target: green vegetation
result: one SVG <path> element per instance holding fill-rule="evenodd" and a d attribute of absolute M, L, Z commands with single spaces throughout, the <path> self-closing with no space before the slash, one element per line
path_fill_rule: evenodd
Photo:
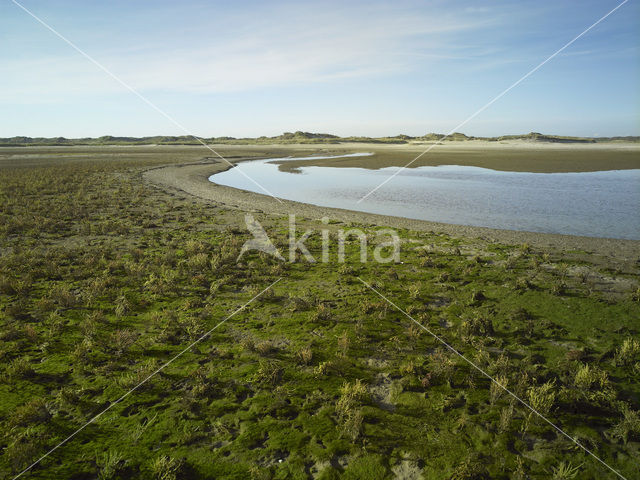
<path fill-rule="evenodd" d="M 402 264 L 360 263 L 360 244 L 354 238 L 346 246 L 346 263 L 282 263 L 265 254 L 249 253 L 235 261 L 248 234 L 243 227 L 243 213 L 143 183 L 141 172 L 169 159 L 126 152 L 114 158 L 66 155 L 40 150 L 38 158 L 0 161 L 0 376 L 1 476 L 15 475 L 108 406 L 278 278 L 279 283 L 37 465 L 25 478 L 157 478 L 372 479 L 397 478 L 471 479 L 492 478 L 614 478 L 610 471 L 361 283 L 361 277 L 591 451 L 628 478 L 638 478 L 640 387 L 638 271 L 613 273 L 586 260 L 568 262 L 555 251 L 543 252 L 529 246 L 497 245 L 435 233 L 403 231 Z M 280 248 L 288 244 L 287 218 L 254 213 Z M 317 230 L 306 244 L 317 259 L 321 253 L 320 222 L 305 220 L 305 226 Z M 196 161 L 203 151 L 171 155 L 172 162 Z M 330 223 L 329 228 L 358 227 L 373 235 L 376 227 Z M 332 242 L 330 258 L 337 259 L 337 244 Z"/>
<path fill-rule="evenodd" d="M 578 137 L 549 135 L 533 132 L 526 134 L 501 136 L 497 137 L 475 137 L 456 132 L 450 135 L 435 133 L 430 133 L 420 136 L 402 135 L 382 137 L 358 137 L 354 136 L 342 137 L 330 134 L 298 131 L 294 133 L 286 132 L 281 135 L 270 137 L 263 136 L 254 138 L 237 138 L 226 136 L 219 137 L 167 136 L 135 137 L 116 137 L 108 135 L 96 138 L 82 138 L 70 139 L 63 137 L 53 137 L 49 138 L 20 136 L 16 137 L 0 138 L 0 147 L 14 146 L 68 146 L 79 145 L 92 146 L 115 145 L 202 145 L 200 143 L 237 145 L 250 144 L 260 145 L 265 144 L 337 144 L 343 142 L 373 143 L 390 144 L 404 144 L 416 141 L 436 142 L 443 139 L 447 142 L 456 141 L 481 140 L 492 141 L 517 140 L 524 140 L 551 143 L 587 143 L 610 142 L 640 142 L 640 137 L 629 136 L 623 137 Z"/>

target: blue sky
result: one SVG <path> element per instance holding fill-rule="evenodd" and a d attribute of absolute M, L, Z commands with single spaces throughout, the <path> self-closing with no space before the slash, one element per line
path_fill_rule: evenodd
<path fill-rule="evenodd" d="M 449 131 L 519 78 L 621 2 L 606 0 L 554 1 L 402 1 L 296 2 L 114 1 L 107 2 L 17 0 L 197 136 L 260 136 L 298 130 L 373 136 Z M 0 137 L 15 136 L 181 135 L 185 133 L 133 95 L 8 0 L 0 3 Z M 534 132 L 573 135 L 640 135 L 640 0 L 630 1 L 460 130 L 473 136 Z"/>

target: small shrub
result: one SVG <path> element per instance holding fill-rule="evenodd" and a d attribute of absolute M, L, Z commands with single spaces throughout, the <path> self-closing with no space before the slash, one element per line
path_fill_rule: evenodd
<path fill-rule="evenodd" d="M 420 295 L 421 289 L 419 285 L 415 284 L 411 284 L 408 289 L 408 293 L 410 298 L 414 300 L 418 299 Z"/>
<path fill-rule="evenodd" d="M 32 377 L 35 373 L 31 363 L 25 358 L 20 357 L 13 360 L 6 369 L 5 374 L 9 379 L 15 379 Z"/>
<path fill-rule="evenodd" d="M 115 301 L 114 313 L 118 317 L 122 317 L 126 315 L 126 314 L 130 312 L 131 308 L 130 302 L 128 300 L 125 295 L 119 295 Z"/>
<path fill-rule="evenodd" d="M 299 364 L 308 365 L 311 363 L 313 356 L 313 352 L 310 346 L 307 346 L 300 348 L 296 353 L 297 360 Z"/>
<path fill-rule="evenodd" d="M 540 415 L 545 416 L 549 413 L 555 402 L 556 395 L 555 388 L 555 381 L 548 382 L 540 386 L 533 386 L 529 388 L 528 393 L 529 402 L 532 408 L 537 411 Z"/>
<path fill-rule="evenodd" d="M 311 302 L 307 299 L 303 297 L 290 296 L 288 300 L 288 306 L 291 311 L 295 312 L 300 311 L 304 311 L 308 310 L 311 306 Z"/>
<path fill-rule="evenodd" d="M 32 427 L 25 430 L 14 437 L 7 447 L 5 448 L 3 453 L 6 460 L 11 466 L 15 473 L 23 469 L 33 462 L 35 458 L 42 454 L 45 442 L 42 434 Z"/>
<path fill-rule="evenodd" d="M 486 300 L 487 298 L 483 292 L 481 291 L 474 291 L 471 296 L 471 304 L 473 305 L 477 305 Z"/>
<path fill-rule="evenodd" d="M 490 478 L 486 469 L 476 456 L 474 455 L 468 457 L 462 462 L 457 465 L 453 473 L 449 478 L 449 480 L 482 480 Z"/>
<path fill-rule="evenodd" d="M 337 403 L 335 408 L 339 423 L 341 424 L 341 432 L 353 441 L 357 439 L 360 434 L 363 417 L 361 410 L 357 407 L 368 398 L 368 391 L 366 386 L 358 378 L 354 383 L 345 382 L 341 388 L 341 395 Z"/>
<path fill-rule="evenodd" d="M 45 400 L 38 398 L 36 398 L 17 408 L 15 410 L 9 422 L 10 426 L 29 426 L 38 423 L 44 422 L 51 418 L 51 414 Z"/>
<path fill-rule="evenodd" d="M 522 277 L 521 277 L 516 280 L 515 285 L 515 289 L 519 291 L 525 291 L 533 289 L 533 285 L 528 278 Z"/>
<path fill-rule="evenodd" d="M 135 331 L 127 329 L 119 329 L 112 334 L 111 339 L 111 347 L 115 350 L 116 354 L 121 355 L 127 352 L 135 342 L 137 338 L 137 335 Z"/>
<path fill-rule="evenodd" d="M 172 457 L 163 455 L 155 459 L 151 464 L 151 471 L 155 479 L 160 480 L 177 480 L 183 468 L 183 461 L 176 459 Z"/>
<path fill-rule="evenodd" d="M 109 480 L 115 478 L 124 470 L 126 463 L 124 457 L 120 452 L 112 450 L 104 453 L 101 457 L 98 458 L 96 462 L 99 467 L 99 471 L 98 478 L 101 480 Z"/>
<path fill-rule="evenodd" d="M 264 356 L 269 354 L 275 351 L 277 349 L 276 348 L 272 341 L 267 340 L 257 343 L 255 346 L 255 351 L 259 354 Z"/>
<path fill-rule="evenodd" d="M 608 386 L 608 374 L 596 367 L 592 367 L 588 364 L 584 364 L 579 367 L 574 378 L 574 385 L 580 389 L 587 390 L 592 390 L 596 389 L 601 390 Z"/>
<path fill-rule="evenodd" d="M 484 317 L 475 317 L 475 318 L 464 321 L 461 326 L 462 333 L 466 335 L 476 335 L 491 336 L 495 334 L 494 326 L 493 325 L 492 320 Z"/>
<path fill-rule="evenodd" d="M 622 344 L 616 352 L 615 357 L 615 363 L 618 365 L 629 365 L 635 362 L 640 353 L 640 341 L 630 337 L 625 339 Z"/>
<path fill-rule="evenodd" d="M 625 445 L 630 438 L 640 439 L 640 416 L 639 412 L 631 410 L 628 406 L 625 406 L 623 413 L 623 417 L 621 421 L 612 428 L 612 437 L 623 441 Z"/>
<path fill-rule="evenodd" d="M 508 378 L 505 376 L 499 376 L 495 378 L 495 381 L 491 382 L 490 389 L 490 404 L 493 405 L 506 393 L 504 389 L 508 384 Z"/>
<path fill-rule="evenodd" d="M 56 285 L 51 290 L 49 293 L 49 299 L 56 304 L 62 307 L 69 308 L 74 306 L 77 302 L 77 298 L 68 286 Z"/>
<path fill-rule="evenodd" d="M 551 290 L 552 294 L 558 296 L 562 296 L 566 295 L 567 291 L 567 285 L 562 281 L 557 281 L 552 285 L 552 289 Z"/>
<path fill-rule="evenodd" d="M 313 316 L 313 321 L 318 322 L 331 320 L 332 316 L 330 307 L 324 303 L 320 303 L 318 306 L 316 311 Z"/>
<path fill-rule="evenodd" d="M 556 467 L 552 467 L 552 480 L 570 480 L 576 478 L 576 477 L 580 471 L 582 464 L 575 466 L 573 466 L 571 462 L 567 463 L 563 461 Z"/>
<path fill-rule="evenodd" d="M 502 409 L 501 412 L 498 427 L 498 433 L 507 433 L 510 429 L 514 414 L 514 407 L 512 403 L 510 405 Z"/>
<path fill-rule="evenodd" d="M 318 377 L 328 375 L 330 371 L 333 367 L 333 362 L 329 361 L 325 361 L 327 362 L 322 362 L 315 367 L 314 370 L 314 376 Z"/>
<path fill-rule="evenodd" d="M 337 343 L 339 352 L 342 357 L 346 357 L 347 354 L 351 343 L 350 339 L 346 332 L 345 332 L 340 336 L 338 338 Z"/>
<path fill-rule="evenodd" d="M 431 373 L 440 380 L 449 383 L 455 370 L 455 362 L 451 358 L 451 357 L 444 352 L 438 350 L 431 355 Z"/>
<path fill-rule="evenodd" d="M 341 428 L 341 434 L 349 438 L 352 442 L 356 440 L 360 435 L 362 430 L 363 416 L 361 409 L 355 409 L 348 414 L 344 419 Z"/>
<path fill-rule="evenodd" d="M 282 377 L 283 373 L 283 368 L 277 363 L 273 361 L 261 360 L 259 364 L 259 368 L 254 377 L 255 382 L 261 385 L 275 385 L 279 382 Z"/>

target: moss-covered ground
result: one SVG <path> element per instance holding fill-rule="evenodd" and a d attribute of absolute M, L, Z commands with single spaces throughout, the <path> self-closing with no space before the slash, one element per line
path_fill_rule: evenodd
<path fill-rule="evenodd" d="M 281 262 L 265 254 L 247 253 L 236 263 L 241 246 L 251 236 L 242 225 L 244 214 L 156 188 L 141 181 L 141 170 L 167 159 L 125 157 L 92 159 L 53 156 L 45 161 L 3 162 L 0 175 L 0 475 L 15 476 L 279 278 L 279 282 L 24 474 L 24 478 L 131 478 L 344 479 L 616 478 L 612 472 L 428 333 L 435 334 L 629 480 L 638 477 L 640 452 L 640 306 L 637 274 L 607 270 L 586 261 L 565 261 L 561 253 L 538 251 L 526 245 L 498 245 L 433 233 L 402 231 L 401 263 L 361 263 L 357 240 L 348 242 L 346 263 L 337 262 L 336 230 L 359 227 L 369 234 L 371 255 L 377 228 L 331 222 L 330 263 Z M 279 247 L 286 248 L 288 219 L 255 214 Z M 307 219 L 302 224 L 317 231 L 306 244 L 314 256 L 321 258 L 321 222 Z M 394 302 L 428 332 L 365 285 L 363 281 Z"/>

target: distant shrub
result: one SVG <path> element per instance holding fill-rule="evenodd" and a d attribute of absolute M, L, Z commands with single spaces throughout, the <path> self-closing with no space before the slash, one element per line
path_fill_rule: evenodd
<path fill-rule="evenodd" d="M 504 433 L 508 432 L 511 427 L 512 422 L 514 414 L 514 407 L 512 403 L 510 405 L 502 409 L 501 412 L 499 421 L 498 426 L 498 433 Z"/>
<path fill-rule="evenodd" d="M 13 360 L 7 367 L 5 371 L 5 376 L 9 379 L 15 379 L 32 377 L 35 373 L 31 363 L 28 359 L 21 357 Z"/>
<path fill-rule="evenodd" d="M 449 383 L 455 370 L 455 363 L 448 354 L 440 350 L 439 350 L 430 355 L 430 368 L 433 375 L 436 379 Z"/>
<path fill-rule="evenodd" d="M 566 462 L 562 461 L 556 467 L 552 467 L 552 480 L 570 480 L 576 478 L 579 472 L 582 465 L 573 466 L 571 462 Z"/>
<path fill-rule="evenodd" d="M 98 478 L 101 480 L 110 480 L 117 477 L 124 469 L 126 465 L 126 461 L 124 457 L 120 452 L 113 450 L 106 452 L 96 459 L 96 463 L 98 464 L 99 468 Z"/>
<path fill-rule="evenodd" d="M 307 298 L 290 295 L 287 301 L 288 307 L 292 312 L 303 311 L 308 310 L 312 306 L 312 302 Z"/>
<path fill-rule="evenodd" d="M 567 291 L 567 285 L 562 281 L 557 281 L 553 283 L 551 291 L 554 295 L 558 296 L 562 296 L 566 295 Z"/>
<path fill-rule="evenodd" d="M 18 472 L 28 466 L 37 456 L 41 455 L 44 447 L 45 439 L 42 434 L 34 427 L 30 427 L 16 435 L 11 437 L 11 441 L 4 449 L 3 453 L 6 460 L 7 460 L 14 472 Z"/>
<path fill-rule="evenodd" d="M 74 293 L 70 290 L 69 286 L 63 285 L 56 285 L 50 290 L 49 295 L 50 300 L 62 307 L 69 308 L 74 306 L 77 302 L 77 298 Z"/>
<path fill-rule="evenodd" d="M 183 461 L 164 455 L 155 459 L 151 464 L 150 468 L 153 475 L 156 480 L 176 480 L 179 478 L 184 465 Z"/>
<path fill-rule="evenodd" d="M 494 326 L 491 320 L 487 318 L 478 316 L 474 318 L 464 321 L 461 326 L 462 333 L 466 335 L 478 335 L 491 336 L 495 334 Z"/>
<path fill-rule="evenodd" d="M 45 399 L 36 398 L 19 407 L 16 408 L 11 417 L 9 423 L 12 426 L 30 426 L 37 423 L 41 423 L 46 421 L 52 417 Z"/>
<path fill-rule="evenodd" d="M 630 337 L 624 340 L 619 348 L 616 352 L 615 357 L 615 363 L 619 365 L 628 365 L 633 363 L 637 359 L 640 354 L 640 341 Z"/>
<path fill-rule="evenodd" d="M 273 342 L 269 340 L 265 340 L 265 341 L 260 342 L 255 345 L 255 350 L 258 354 L 263 355 L 267 355 L 275 351 L 277 349 L 276 348 Z"/>
<path fill-rule="evenodd" d="M 351 341 L 346 331 L 340 336 L 338 337 L 337 342 L 338 349 L 339 353 L 342 357 L 346 357 L 347 354 L 350 346 Z"/>
<path fill-rule="evenodd" d="M 308 365 L 311 363 L 313 356 L 313 352 L 311 346 L 306 346 L 300 348 L 296 353 L 296 357 L 299 364 Z"/>
<path fill-rule="evenodd" d="M 188 267 L 193 270 L 199 271 L 203 271 L 209 268 L 210 261 L 209 257 L 206 253 L 198 253 L 188 258 L 187 263 Z"/>
<path fill-rule="evenodd" d="M 541 415 L 545 416 L 549 413 L 555 402 L 556 397 L 555 386 L 555 382 L 548 382 L 540 386 L 531 386 L 528 390 L 528 397 L 531 407 Z"/>
<path fill-rule="evenodd" d="M 353 441 L 357 439 L 361 432 L 361 427 L 363 420 L 363 416 L 361 411 L 358 407 L 362 402 L 367 400 L 369 396 L 367 386 L 358 379 L 354 383 L 345 382 L 340 390 L 341 394 L 335 408 L 339 423 L 341 424 L 341 433 L 349 438 Z"/>
<path fill-rule="evenodd" d="M 410 298 L 414 300 L 418 299 L 420 295 L 421 290 L 420 285 L 416 284 L 411 284 L 408 288 L 408 293 Z"/>
<path fill-rule="evenodd" d="M 486 295 L 481 291 L 474 291 L 471 296 L 471 304 L 475 305 L 479 304 L 487 299 Z"/>
<path fill-rule="evenodd" d="M 196 240 L 188 240 L 185 245 L 184 249 L 187 255 L 193 256 L 207 252 L 209 248 L 208 244 L 202 241 Z"/>
<path fill-rule="evenodd" d="M 329 374 L 331 370 L 334 366 L 334 362 L 330 361 L 325 361 L 327 362 L 322 362 L 317 365 L 314 369 L 314 376 L 319 377 L 324 376 Z"/>
<path fill-rule="evenodd" d="M 496 403 L 505 393 L 504 387 L 505 389 L 508 384 L 508 378 L 505 376 L 499 376 L 495 377 L 495 381 L 492 381 L 490 387 L 490 404 L 492 405 Z"/>
<path fill-rule="evenodd" d="M 259 384 L 264 386 L 271 385 L 271 386 L 275 385 L 279 382 L 282 377 L 284 371 L 282 367 L 277 363 L 275 361 L 261 360 L 259 364 L 259 368 L 254 377 L 254 381 Z"/>
<path fill-rule="evenodd" d="M 323 321 L 327 321 L 331 320 L 332 316 L 331 310 L 329 306 L 324 303 L 320 303 L 317 308 L 317 309 L 312 318 L 314 321 L 318 322 Z"/>
<path fill-rule="evenodd" d="M 574 379 L 574 383 L 577 388 L 586 390 L 601 389 L 605 388 L 608 384 L 608 374 L 596 367 L 592 367 L 588 364 L 582 364 L 576 372 Z"/>
<path fill-rule="evenodd" d="M 457 465 L 449 479 L 450 480 L 488 480 L 490 477 L 485 467 L 476 455 L 471 455 Z"/>
<path fill-rule="evenodd" d="M 135 331 L 128 329 L 119 329 L 114 332 L 111 337 L 111 347 L 115 350 L 116 354 L 120 355 L 126 353 L 131 347 L 135 342 L 138 336 Z"/>
<path fill-rule="evenodd" d="M 630 438 L 640 439 L 640 413 L 632 410 L 627 406 L 624 407 L 622 420 L 614 426 L 611 433 L 613 438 L 618 439 L 623 441 L 625 445 Z"/>

